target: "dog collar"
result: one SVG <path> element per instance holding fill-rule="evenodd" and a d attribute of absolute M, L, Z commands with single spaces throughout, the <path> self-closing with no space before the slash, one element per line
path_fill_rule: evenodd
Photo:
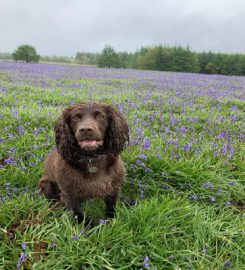
<path fill-rule="evenodd" d="M 95 173 L 97 172 L 97 168 L 95 165 L 94 167 L 92 163 L 97 161 L 104 160 L 106 157 L 106 155 L 99 155 L 93 158 L 91 157 L 80 159 L 79 162 L 82 163 L 87 162 L 88 164 L 88 166 L 87 167 L 89 172 L 91 173 Z"/>

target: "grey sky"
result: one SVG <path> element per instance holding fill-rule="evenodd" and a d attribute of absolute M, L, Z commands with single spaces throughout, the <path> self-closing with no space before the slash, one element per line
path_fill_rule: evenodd
<path fill-rule="evenodd" d="M 245 0 L 116 0 L 0 0 L 0 52 L 11 52 L 18 46 L 22 44 L 29 44 L 35 46 L 38 52 L 43 55 L 61 55 L 74 56 L 77 51 L 98 52 L 107 44 L 111 44 L 117 51 L 134 51 L 144 45 L 154 45 L 158 44 L 190 46 L 192 50 L 202 51 L 241 52 L 245 53 Z"/>

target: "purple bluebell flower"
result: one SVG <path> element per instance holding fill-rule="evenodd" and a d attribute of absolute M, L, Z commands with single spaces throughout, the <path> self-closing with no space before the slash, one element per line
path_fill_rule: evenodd
<path fill-rule="evenodd" d="M 7 182 L 3 185 L 6 190 L 8 190 L 11 185 L 11 183 L 9 182 Z"/>
<path fill-rule="evenodd" d="M 230 116 L 230 119 L 232 123 L 235 123 L 237 121 L 238 117 L 237 115 L 234 115 Z"/>
<path fill-rule="evenodd" d="M 179 130 L 180 130 L 181 133 L 186 133 L 188 130 L 189 129 L 185 126 L 181 126 Z"/>
<path fill-rule="evenodd" d="M 191 194 L 189 198 L 190 198 L 190 200 L 194 201 L 198 201 L 199 198 L 198 197 L 196 194 Z"/>
<path fill-rule="evenodd" d="M 192 149 L 192 142 L 191 141 L 189 142 L 183 146 L 185 152 L 186 152 Z"/>
<path fill-rule="evenodd" d="M 81 236 L 82 235 L 78 234 L 76 235 L 75 235 L 69 239 L 71 241 L 79 239 Z"/>
<path fill-rule="evenodd" d="M 144 199 L 145 197 L 145 193 L 144 189 L 140 189 L 140 195 L 141 199 Z"/>
<path fill-rule="evenodd" d="M 140 166 L 145 167 L 147 166 L 145 164 L 142 160 L 138 159 L 137 159 L 135 163 Z"/>
<path fill-rule="evenodd" d="M 16 164 L 16 161 L 10 158 L 7 158 L 7 159 L 3 161 L 7 164 Z"/>
<path fill-rule="evenodd" d="M 165 184 L 161 184 L 161 188 L 163 188 L 165 190 L 169 190 L 170 188 L 170 186 L 164 183 Z"/>
<path fill-rule="evenodd" d="M 158 154 L 156 155 L 158 159 L 162 159 L 162 155 L 160 153 L 156 153 Z"/>
<path fill-rule="evenodd" d="M 17 111 L 13 111 L 15 110 L 12 108 L 10 110 L 12 113 L 14 117 L 19 118 L 19 115 Z"/>
<path fill-rule="evenodd" d="M 150 140 L 147 138 L 146 137 L 143 141 L 143 143 L 142 148 L 146 150 L 149 150 L 151 145 L 150 144 Z"/>
<path fill-rule="evenodd" d="M 138 157 L 141 158 L 143 160 L 147 160 L 148 157 L 144 154 L 142 154 Z"/>
<path fill-rule="evenodd" d="M 13 187 L 12 190 L 13 193 L 16 193 L 18 189 L 15 187 Z"/>
<path fill-rule="evenodd" d="M 9 133 L 8 136 L 8 138 L 13 138 L 15 136 L 11 133 Z"/>
<path fill-rule="evenodd" d="M 178 142 L 174 139 L 171 138 L 167 139 L 166 140 L 166 144 L 175 145 L 176 144 L 177 146 Z"/>
<path fill-rule="evenodd" d="M 218 139 L 228 139 L 229 137 L 229 136 L 226 130 L 221 130 L 220 133 L 215 137 Z"/>
<path fill-rule="evenodd" d="M 220 122 L 224 122 L 225 121 L 225 117 L 223 115 L 220 119 Z"/>
<path fill-rule="evenodd" d="M 229 261 L 226 261 L 224 264 L 224 268 L 230 268 L 232 265 L 233 264 Z"/>
<path fill-rule="evenodd" d="M 149 257 L 147 256 L 145 256 L 144 260 L 143 265 L 145 269 L 150 269 L 149 261 Z"/>
<path fill-rule="evenodd" d="M 5 131 L 10 129 L 11 127 L 10 126 L 6 126 L 1 130 Z"/>
<path fill-rule="evenodd" d="M 206 243 L 202 251 L 203 253 L 207 253 L 209 247 L 208 243 Z"/>
<path fill-rule="evenodd" d="M 17 265 L 17 269 L 20 270 L 23 264 L 26 260 L 26 256 L 25 252 L 21 252 L 21 253 L 19 257 Z"/>
<path fill-rule="evenodd" d="M 41 128 L 35 128 L 33 131 L 33 135 L 38 136 L 40 134 L 41 130 Z"/>
<path fill-rule="evenodd" d="M 167 135 L 170 131 L 170 128 L 171 127 L 167 126 L 165 128 L 165 132 Z"/>
<path fill-rule="evenodd" d="M 233 204 L 229 201 L 227 201 L 226 203 L 225 201 L 225 206 L 231 206 Z"/>
<path fill-rule="evenodd" d="M 23 251 L 25 251 L 27 247 L 26 243 L 23 243 L 21 246 Z"/>
<path fill-rule="evenodd" d="M 137 131 L 136 136 L 137 134 L 137 139 L 141 139 L 144 133 L 143 129 L 140 127 L 139 127 L 135 130 Z"/>
<path fill-rule="evenodd" d="M 204 182 L 202 186 L 206 188 L 208 188 L 213 189 L 214 187 L 212 183 L 210 182 Z"/>
<path fill-rule="evenodd" d="M 75 235 L 68 240 L 73 241 L 79 239 L 83 233 L 83 230 L 81 230 L 79 234 Z"/>
<path fill-rule="evenodd" d="M 236 184 L 236 182 L 235 181 L 231 181 L 227 183 L 231 186 L 235 186 Z"/>
<path fill-rule="evenodd" d="M 137 145 L 138 143 L 139 142 L 135 139 L 133 139 L 130 141 L 130 145 Z"/>
<path fill-rule="evenodd" d="M 172 261 L 174 258 L 173 254 L 172 256 L 171 254 L 168 258 L 169 261 Z"/>
<path fill-rule="evenodd" d="M 14 153 L 18 150 L 14 147 L 11 147 L 10 150 L 10 152 Z"/>
<path fill-rule="evenodd" d="M 23 125 L 19 125 L 18 129 L 19 133 L 21 136 L 25 134 L 25 127 Z"/>
<path fill-rule="evenodd" d="M 36 163 L 34 162 L 30 162 L 29 165 L 31 167 L 35 167 L 36 165 Z"/>
<path fill-rule="evenodd" d="M 4 196 L 0 196 L 0 200 L 1 204 L 4 204 L 6 202 L 6 198 Z"/>
<path fill-rule="evenodd" d="M 50 243 L 50 248 L 57 248 L 58 247 L 57 243 L 57 239 L 55 238 L 53 238 L 51 244 Z"/>
<path fill-rule="evenodd" d="M 174 117 L 170 117 L 169 122 L 171 125 L 175 125 L 176 122 Z"/>
<path fill-rule="evenodd" d="M 136 170 L 137 168 L 137 166 L 136 165 L 132 163 L 131 165 L 130 163 L 130 169 L 132 170 Z"/>
<path fill-rule="evenodd" d="M 107 220 L 105 219 L 100 219 L 99 222 L 100 225 L 105 225 L 107 222 Z"/>

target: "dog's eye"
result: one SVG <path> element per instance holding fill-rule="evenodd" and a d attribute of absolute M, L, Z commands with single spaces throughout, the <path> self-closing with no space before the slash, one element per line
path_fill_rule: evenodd
<path fill-rule="evenodd" d="M 98 114 L 97 117 L 98 120 L 102 120 L 106 117 L 104 115 L 100 114 Z"/>
<path fill-rule="evenodd" d="M 72 119 L 72 121 L 80 121 L 80 117 L 77 115 L 75 115 Z"/>

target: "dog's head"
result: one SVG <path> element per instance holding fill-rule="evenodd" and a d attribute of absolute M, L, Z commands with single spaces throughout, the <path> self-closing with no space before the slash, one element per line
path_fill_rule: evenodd
<path fill-rule="evenodd" d="M 73 105 L 65 109 L 55 125 L 55 133 L 57 150 L 62 156 L 62 157 L 71 161 L 75 159 L 79 159 L 82 155 L 109 154 L 116 156 L 122 151 L 126 142 L 129 141 L 129 131 L 127 122 L 120 112 L 119 112 L 113 107 L 105 104 L 93 102 L 83 103 Z"/>

